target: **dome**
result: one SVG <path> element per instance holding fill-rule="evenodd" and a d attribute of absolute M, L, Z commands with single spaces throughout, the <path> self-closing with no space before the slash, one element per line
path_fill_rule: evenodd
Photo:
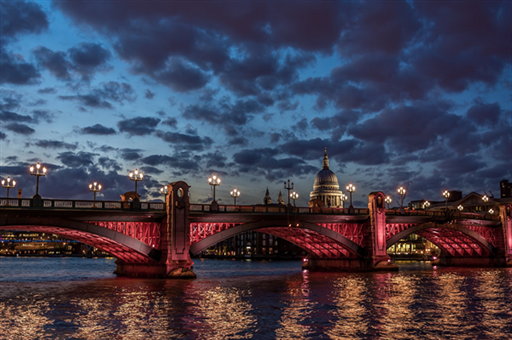
<path fill-rule="evenodd" d="M 334 172 L 329 169 L 329 161 L 326 148 L 324 154 L 322 170 L 320 170 L 316 176 L 314 181 L 313 190 L 310 194 L 310 204 L 318 204 L 318 200 L 322 201 L 326 206 L 334 207 L 338 207 L 343 206 L 342 193 L 339 189 L 339 185 L 337 177 Z"/>
<path fill-rule="evenodd" d="M 339 185 L 337 177 L 334 172 L 329 169 L 322 169 L 316 176 L 314 182 L 314 190 L 318 187 L 329 186 L 335 186 L 337 191 L 339 189 Z"/>

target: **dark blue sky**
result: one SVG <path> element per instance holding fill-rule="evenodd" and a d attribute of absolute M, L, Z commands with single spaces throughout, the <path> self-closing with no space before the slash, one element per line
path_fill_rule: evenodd
<path fill-rule="evenodd" d="M 411 183 L 407 199 L 442 200 L 443 189 L 499 193 L 499 180 L 512 178 L 512 11 L 510 1 L 390 2 L 200 1 L 43 1 L 1 1 L 0 177 L 15 177 L 27 198 L 35 193 L 35 178 L 29 175 L 28 166 L 40 160 L 50 169 L 47 178 L 41 179 L 40 193 L 43 197 L 92 199 L 87 186 L 94 179 L 104 185 L 103 198 L 118 200 L 120 194 L 134 189 L 126 174 L 137 167 L 148 176 L 139 186 L 144 199 L 158 199 L 160 185 L 181 179 L 190 183 L 193 202 L 205 201 L 210 192 L 207 176 L 217 172 L 224 182 L 216 191 L 220 202 L 232 202 L 228 192 L 236 186 L 243 194 L 237 201 L 243 204 L 261 203 L 267 185 L 274 200 L 287 178 L 295 182 L 300 204 L 306 206 L 316 173 L 321 169 L 324 146 L 328 148 L 331 166 L 343 189 L 350 181 L 358 187 L 353 199 L 359 207 L 367 204 L 366 194 L 379 190 L 398 198 L 396 187 Z"/>

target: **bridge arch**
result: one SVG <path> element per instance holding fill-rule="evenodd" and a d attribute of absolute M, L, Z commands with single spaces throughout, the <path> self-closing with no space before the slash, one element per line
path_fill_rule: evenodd
<path fill-rule="evenodd" d="M 194 255 L 205 249 L 236 235 L 249 231 L 255 231 L 269 234 L 286 240 L 300 247 L 316 257 L 331 257 L 336 258 L 343 257 L 354 258 L 364 256 L 364 249 L 356 243 L 342 235 L 334 231 L 316 224 L 307 222 L 300 222 L 298 227 L 290 227 L 281 223 L 269 221 L 258 221 L 238 225 L 219 232 L 197 242 L 190 246 L 190 253 Z"/>
<path fill-rule="evenodd" d="M 89 223 L 67 219 L 53 218 L 18 217 L 10 218 L 0 217 L 0 230 L 8 230 L 29 231 L 49 233 L 60 235 L 95 247 L 111 254 L 115 257 L 123 261 L 133 263 L 155 263 L 159 261 L 161 256 L 161 252 L 138 240 L 116 231 Z"/>
<path fill-rule="evenodd" d="M 454 257 L 462 257 L 469 254 L 470 255 L 475 252 L 480 256 L 489 256 L 497 254 L 497 249 L 489 242 L 476 232 L 467 228 L 461 224 L 455 223 L 438 224 L 433 222 L 428 222 L 412 226 L 394 235 L 386 241 L 386 248 L 388 248 L 397 242 L 413 233 L 425 238 L 443 250 L 444 254 L 449 254 Z M 452 245 L 444 240 L 453 240 Z M 458 240 L 456 243 L 454 239 Z"/>

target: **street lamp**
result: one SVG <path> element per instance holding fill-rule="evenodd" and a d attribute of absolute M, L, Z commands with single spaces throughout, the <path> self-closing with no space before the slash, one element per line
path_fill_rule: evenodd
<path fill-rule="evenodd" d="M 392 201 L 392 198 L 389 196 L 388 195 L 385 199 L 386 204 L 387 202 L 388 208 L 389 210 L 389 205 Z"/>
<path fill-rule="evenodd" d="M 349 183 L 351 184 L 347 185 L 346 189 L 350 194 L 350 204 L 349 208 L 353 208 L 352 203 L 352 193 L 355 192 L 356 188 L 353 184 Z"/>
<path fill-rule="evenodd" d="M 489 214 L 493 215 L 491 214 L 494 214 L 494 209 L 490 208 L 492 209 L 489 209 L 488 213 L 489 211 Z"/>
<path fill-rule="evenodd" d="M 221 181 L 221 179 L 214 174 L 213 175 L 213 176 L 208 178 L 208 181 L 209 185 L 213 186 L 213 199 L 212 203 L 216 203 L 215 194 L 215 187 L 220 185 Z"/>
<path fill-rule="evenodd" d="M 298 199 L 299 195 L 297 192 L 293 191 L 290 195 L 291 199 L 292 198 L 294 205 L 295 207 L 296 205 L 296 199 Z"/>
<path fill-rule="evenodd" d="M 348 199 L 348 197 L 344 194 L 342 194 L 340 198 L 342 202 L 342 208 L 344 208 L 344 205 L 345 201 L 349 200 Z"/>
<path fill-rule="evenodd" d="M 486 204 L 489 200 L 489 197 L 486 195 L 485 194 L 482 198 L 482 199 Z"/>
<path fill-rule="evenodd" d="M 424 202 L 423 205 L 423 209 L 426 209 L 430 207 L 431 204 L 428 200 Z"/>
<path fill-rule="evenodd" d="M 168 191 L 168 187 L 169 186 L 165 185 L 160 188 L 160 192 L 163 196 L 164 194 L 164 202 L 166 202 Z"/>
<path fill-rule="evenodd" d="M 5 179 L 1 181 L 2 188 L 3 187 L 7 189 L 7 199 L 9 199 L 9 191 L 10 189 L 15 187 L 16 185 L 16 181 L 14 180 L 11 181 L 11 179 L 9 176 L 5 181 Z"/>
<path fill-rule="evenodd" d="M 39 162 L 34 166 L 30 166 L 29 171 L 30 169 L 30 174 L 36 176 L 37 179 L 36 184 L 36 193 L 33 197 L 33 199 L 41 199 L 41 197 L 38 193 L 39 185 L 39 177 L 47 175 L 46 174 L 47 170 L 45 167 L 41 167 L 41 165 Z"/>
<path fill-rule="evenodd" d="M 294 183 L 292 182 L 290 187 L 290 181 L 288 178 L 288 187 L 287 184 L 286 180 L 284 183 L 284 187 L 288 192 L 288 205 L 290 205 L 290 190 L 293 190 L 294 188 Z"/>
<path fill-rule="evenodd" d="M 101 184 L 99 184 L 96 182 L 91 183 L 93 184 L 89 184 L 89 190 L 94 192 L 94 205 L 96 201 L 96 193 L 100 191 L 102 188 Z"/>
<path fill-rule="evenodd" d="M 129 179 L 135 182 L 135 199 L 133 200 L 138 200 L 137 187 L 137 183 L 138 181 L 142 181 L 144 177 L 144 175 L 143 173 L 138 171 L 138 169 L 133 170 L 135 171 L 129 173 Z"/>
<path fill-rule="evenodd" d="M 402 212 L 404 211 L 403 206 L 403 199 L 405 195 L 407 190 L 401 186 L 402 187 L 399 187 L 397 191 L 399 194 L 401 198 L 400 211 Z"/>
<path fill-rule="evenodd" d="M 456 208 L 460 211 L 464 211 L 462 210 L 464 209 L 462 205 L 460 205 Z"/>
<path fill-rule="evenodd" d="M 445 207 L 447 211 L 448 207 L 447 209 L 447 203 L 448 199 L 450 196 L 450 192 L 447 190 L 445 190 L 442 194 L 445 198 Z"/>
<path fill-rule="evenodd" d="M 236 201 L 237 197 L 239 197 L 241 193 L 240 192 L 240 191 L 235 188 L 235 189 L 230 192 L 231 197 L 235 198 L 234 199 L 234 205 L 236 205 Z"/>

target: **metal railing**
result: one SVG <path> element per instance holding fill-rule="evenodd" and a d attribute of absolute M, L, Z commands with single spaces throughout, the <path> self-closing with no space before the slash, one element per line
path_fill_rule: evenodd
<path fill-rule="evenodd" d="M 324 214 L 347 215 L 369 215 L 369 210 L 367 209 L 357 208 L 353 209 L 353 213 L 350 213 L 348 208 L 320 208 L 298 207 L 288 207 L 284 205 L 280 206 L 256 205 L 250 206 L 236 205 L 219 205 L 218 208 L 215 212 L 222 213 L 273 213 L 280 214 L 290 212 L 290 213 L 307 214 Z M 190 204 L 190 212 L 213 212 L 210 204 Z"/>
<path fill-rule="evenodd" d="M 25 209 L 56 209 L 60 210 L 77 209 L 112 210 L 159 210 L 164 211 L 165 207 L 164 203 L 139 202 L 134 205 L 135 202 L 103 201 L 72 200 L 50 199 L 43 199 L 38 202 L 42 203 L 38 206 L 33 199 L 15 199 L 11 198 L 7 199 L 0 199 L 0 209 L 10 209 L 14 208 Z M 136 206 L 140 204 L 140 208 Z"/>
<path fill-rule="evenodd" d="M 441 217 L 462 218 L 476 219 L 487 220 L 500 220 L 499 216 L 495 215 L 491 215 L 487 213 L 484 214 L 467 212 L 462 212 L 454 210 L 443 211 L 441 210 L 405 210 L 401 213 L 399 209 L 386 209 L 386 216 L 422 216 Z"/>

